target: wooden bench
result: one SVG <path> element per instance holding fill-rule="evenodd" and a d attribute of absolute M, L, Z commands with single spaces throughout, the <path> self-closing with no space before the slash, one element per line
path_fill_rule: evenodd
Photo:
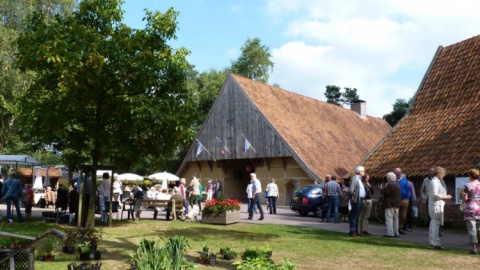
<path fill-rule="evenodd" d="M 138 219 L 140 219 L 140 211 L 152 211 L 156 212 L 154 213 L 155 218 L 158 212 L 157 208 L 166 208 L 170 206 L 170 202 L 172 208 L 171 212 L 173 216 L 173 220 L 177 219 L 177 212 L 183 212 L 183 205 L 175 205 L 175 201 L 169 200 L 145 199 L 138 199 L 134 200 L 134 202 L 127 205 L 124 204 L 124 209 L 122 209 L 122 219 L 123 217 L 123 211 L 128 211 L 128 219 L 131 213 L 132 219 L 135 219 L 135 214 Z"/>

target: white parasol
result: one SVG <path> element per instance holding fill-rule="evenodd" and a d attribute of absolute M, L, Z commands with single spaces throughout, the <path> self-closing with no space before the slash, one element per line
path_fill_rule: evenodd
<path fill-rule="evenodd" d="M 37 172 L 34 182 L 33 187 L 31 187 L 35 190 L 36 189 L 43 190 L 43 186 L 41 173 L 39 169 L 38 168 Z"/>
<path fill-rule="evenodd" d="M 123 180 L 140 181 L 144 180 L 144 177 L 140 176 L 136 174 L 130 173 L 124 173 L 126 174 L 122 174 L 118 175 L 117 179 L 119 180 Z"/>
<path fill-rule="evenodd" d="M 162 186 L 161 190 L 166 189 L 168 189 L 168 181 L 179 181 L 179 177 L 173 174 L 169 173 L 165 171 L 166 172 L 161 172 L 153 174 L 148 177 L 149 179 L 162 180 Z"/>

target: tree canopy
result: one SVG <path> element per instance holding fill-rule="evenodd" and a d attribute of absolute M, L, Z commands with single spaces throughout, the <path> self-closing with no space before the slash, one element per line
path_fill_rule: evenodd
<path fill-rule="evenodd" d="M 331 85 L 326 85 L 326 90 L 324 94 L 327 99 L 327 102 L 330 103 L 340 106 L 347 105 L 349 105 L 354 101 L 359 99 L 356 88 L 350 88 L 346 87 L 344 88 L 344 92 L 342 92 L 340 87 L 339 86 Z"/>
<path fill-rule="evenodd" d="M 116 165 L 120 168 L 128 168 L 138 163 L 147 155 L 153 158 L 171 154 L 188 129 L 193 114 L 192 103 L 185 83 L 188 51 L 184 48 L 174 49 L 166 43 L 175 38 L 177 13 L 172 8 L 164 13 L 146 11 L 146 29 L 134 30 L 122 23 L 121 0 L 82 1 L 77 10 L 70 15 L 57 15 L 53 21 L 43 21 L 43 11 L 35 12 L 26 22 L 25 27 L 17 41 L 18 45 L 17 63 L 22 70 L 32 70 L 38 75 L 18 101 L 19 110 L 18 123 L 20 133 L 25 140 L 35 144 L 50 145 L 63 153 L 69 165 L 88 163 L 95 165 Z"/>
<path fill-rule="evenodd" d="M 389 123 L 392 127 L 394 126 L 401 120 L 408 110 L 409 106 L 411 105 L 412 99 L 410 99 L 407 101 L 404 99 L 397 99 L 395 103 L 393 105 L 393 110 L 388 114 L 383 115 L 383 119 Z"/>
<path fill-rule="evenodd" d="M 232 62 L 232 71 L 235 73 L 251 79 L 267 83 L 269 78 L 270 72 L 274 71 L 273 70 L 274 64 L 270 59 L 271 55 L 269 49 L 266 45 L 262 45 L 260 38 L 256 38 L 252 39 L 248 39 L 245 43 L 241 48 L 242 53 L 237 60 Z"/>
<path fill-rule="evenodd" d="M 12 132 L 12 125 L 14 122 L 16 111 L 16 107 L 15 103 L 16 99 L 26 88 L 29 84 L 34 74 L 31 72 L 22 72 L 14 66 L 16 47 L 15 41 L 19 33 L 24 28 L 24 19 L 34 10 L 42 10 L 44 15 L 44 19 L 48 20 L 58 14 L 65 14 L 72 11 L 76 0 L 2 0 L 0 3 L 0 68 L 2 71 L 0 74 L 0 152 L 7 153 L 26 152 L 22 144 L 14 132 Z"/>

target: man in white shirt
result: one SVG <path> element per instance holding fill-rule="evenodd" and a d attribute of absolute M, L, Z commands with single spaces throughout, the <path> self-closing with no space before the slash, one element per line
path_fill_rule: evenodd
<path fill-rule="evenodd" d="M 349 190 L 351 206 L 351 210 L 349 220 L 350 225 L 350 229 L 349 234 L 353 237 L 357 237 L 361 235 L 359 231 L 359 218 L 364 199 L 366 195 L 366 192 L 362 182 L 362 178 L 365 174 L 365 168 L 362 166 L 357 166 L 355 169 L 356 174 L 351 179 Z"/>
<path fill-rule="evenodd" d="M 261 196 L 262 190 L 260 181 L 256 178 L 256 174 L 251 172 L 250 176 L 253 181 L 252 186 L 252 192 L 253 204 L 250 206 L 249 211 L 249 215 L 248 219 L 251 220 L 253 219 L 254 206 L 252 205 L 256 205 L 260 212 L 260 216 L 259 220 L 263 220 L 264 218 L 264 214 L 263 209 L 261 205 Z"/>

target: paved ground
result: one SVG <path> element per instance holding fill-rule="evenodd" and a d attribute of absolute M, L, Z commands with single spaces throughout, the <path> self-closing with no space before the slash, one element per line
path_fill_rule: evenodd
<path fill-rule="evenodd" d="M 248 220 L 247 205 L 242 203 L 241 210 L 241 223 L 256 224 L 266 223 L 281 224 L 317 228 L 333 231 L 348 233 L 349 229 L 348 223 L 321 223 L 317 221 L 321 220 L 311 214 L 305 217 L 301 216 L 297 213 L 292 211 L 286 206 L 278 207 L 276 215 L 265 214 L 265 218 L 263 221 L 259 221 L 260 214 L 255 214 L 254 219 L 252 220 Z M 443 246 L 470 249 L 467 233 L 461 234 L 443 230 L 443 237 L 440 238 Z M 428 228 L 414 228 L 413 232 L 408 232 L 399 238 L 392 238 L 391 241 L 409 241 L 424 244 L 428 244 Z M 367 237 L 382 237 L 386 232 L 385 226 L 377 223 L 373 223 L 369 225 L 369 232 L 373 234 L 372 236 L 364 236 Z M 40 217 L 43 211 L 55 211 L 51 208 L 47 208 L 43 209 L 39 208 L 34 208 L 32 212 L 33 216 Z M 145 219 L 153 218 L 153 212 L 148 211 L 144 211 L 141 216 Z M 0 207 L 0 211 L 3 215 L 5 221 L 6 211 L 6 207 L 3 203 Z M 159 212 L 159 218 L 164 219 L 164 214 Z M 16 216 L 14 216 L 14 221 L 17 221 Z M 126 213 L 124 213 L 124 218 L 126 218 Z"/>

